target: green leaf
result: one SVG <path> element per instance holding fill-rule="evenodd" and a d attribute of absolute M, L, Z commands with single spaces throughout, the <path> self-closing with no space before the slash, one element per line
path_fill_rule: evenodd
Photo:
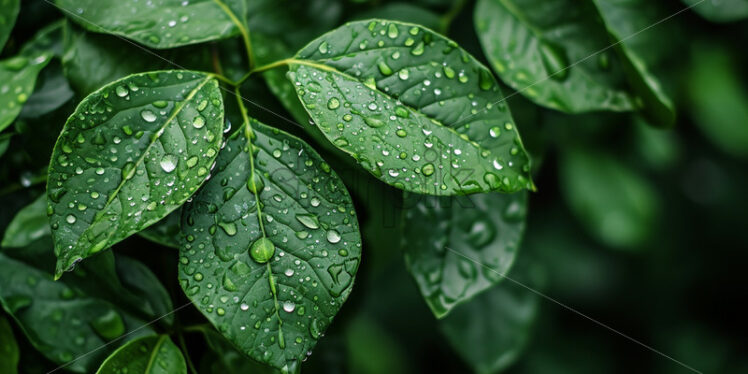
<path fill-rule="evenodd" d="M 748 116 L 748 90 L 740 81 L 735 79 L 740 73 L 736 63 L 725 50 L 712 46 L 698 45 L 692 54 L 693 62 L 686 84 L 687 92 L 690 102 L 688 106 L 696 124 L 705 136 L 723 151 L 735 157 L 748 159 L 748 128 L 745 121 Z"/>
<path fill-rule="evenodd" d="M 245 6 L 244 0 L 217 0 L 184 2 L 183 0 L 156 0 L 145 2 L 136 2 L 113 0 L 55 0 L 56 4 L 66 16 L 90 31 L 113 34 L 130 39 L 153 48 L 164 49 L 227 38 L 237 35 L 239 30 L 224 8 L 237 10 L 240 17 Z"/>
<path fill-rule="evenodd" d="M 12 328 L 6 317 L 0 314 L 0 372 L 7 374 L 16 374 L 18 369 L 19 355 L 19 349 L 13 333 Z"/>
<path fill-rule="evenodd" d="M 40 238 L 51 234 L 47 212 L 47 199 L 46 194 L 41 194 L 36 200 L 19 211 L 8 226 L 5 232 L 2 242 L 2 247 L 23 247 Z"/>
<path fill-rule="evenodd" d="M 20 119 L 39 119 L 43 116 L 51 113 L 60 108 L 71 100 L 74 95 L 63 73 L 62 67 L 59 61 L 52 61 L 39 75 L 37 81 L 35 90 L 24 105 L 22 110 L 18 117 Z M 32 130 L 40 130 L 35 128 Z"/>
<path fill-rule="evenodd" d="M 210 75 L 186 71 L 165 71 L 133 75 L 112 83 L 86 97 L 67 121 L 54 149 L 48 175 L 47 193 L 49 200 L 48 208 L 57 258 L 56 277 L 60 277 L 63 271 L 72 267 L 76 262 L 110 246 L 162 219 L 185 202 L 204 182 L 220 148 L 223 124 L 223 104 L 217 81 Z"/>
<path fill-rule="evenodd" d="M 0 158 L 6 152 L 8 147 L 10 143 L 10 139 L 12 136 L 12 134 L 3 134 L 1 135 L 0 136 Z"/>
<path fill-rule="evenodd" d="M 37 76 L 42 69 L 49 63 L 51 57 L 47 52 L 33 57 L 19 56 L 13 57 L 0 61 L 0 104 L 0 132 L 10 125 L 20 113 L 24 104 L 28 100 L 34 89 Z"/>
<path fill-rule="evenodd" d="M 655 54 L 661 40 L 654 34 L 641 33 L 665 17 L 657 14 L 657 3 L 644 0 L 592 0 L 596 5 L 615 44 L 616 50 L 622 62 L 622 66 L 636 100 L 640 100 L 644 106 L 642 110 L 651 125 L 666 127 L 673 125 L 675 121 L 675 110 L 672 101 L 665 93 L 659 82 L 654 75 L 649 72 L 647 65 L 648 55 Z"/>
<path fill-rule="evenodd" d="M 530 339 L 532 328 L 537 319 L 539 310 L 539 297 L 515 282 L 505 281 L 478 296 L 469 302 L 458 307 L 446 318 L 440 322 L 440 328 L 452 347 L 476 373 L 496 373 L 506 368 L 517 360 Z M 524 263 L 514 267 L 510 274 L 511 279 L 534 289 L 542 280 L 536 269 Z"/>
<path fill-rule="evenodd" d="M 20 0 L 0 0 L 0 52 L 2 50 L 11 33 L 16 21 L 16 19 L 20 10 Z"/>
<path fill-rule="evenodd" d="M 314 38 L 339 24 L 341 19 L 344 0 L 309 0 L 305 1 L 289 0 L 251 0 L 246 3 L 246 21 L 252 34 L 258 33 L 270 38 L 277 39 L 293 50 L 300 48 Z"/>
<path fill-rule="evenodd" d="M 227 340 L 219 333 L 211 328 L 201 328 L 210 352 L 203 361 L 207 367 L 205 371 L 218 374 L 242 374 L 246 373 L 259 374 L 265 373 L 269 374 L 273 373 L 277 373 L 277 370 L 265 365 L 259 363 L 249 358 L 235 347 L 232 343 Z"/>
<path fill-rule="evenodd" d="M 144 230 L 139 232 L 138 235 L 158 244 L 173 248 L 179 248 L 181 245 L 181 232 L 180 225 L 182 209 L 177 209 L 171 213 L 165 218 Z"/>
<path fill-rule="evenodd" d="M 93 372 L 106 355 L 124 341 L 141 336 L 153 334 L 153 330 L 145 324 L 154 316 L 140 316 L 141 312 L 129 306 L 123 308 L 124 303 L 117 290 L 122 288 L 109 286 L 119 282 L 110 270 L 111 253 L 107 253 L 96 257 L 76 270 L 73 275 L 55 282 L 52 275 L 43 269 L 48 269 L 53 259 L 50 239 L 42 239 L 21 250 L 11 251 L 6 250 L 0 254 L 0 304 L 13 317 L 33 346 L 47 358 L 73 372 L 86 373 Z"/>
<path fill-rule="evenodd" d="M 713 22 L 731 22 L 740 20 L 748 17 L 748 1 L 744 0 L 730 0 L 710 1 L 688 0 L 683 0 L 684 3 L 689 6 L 697 13 L 706 19 Z"/>
<path fill-rule="evenodd" d="M 119 374 L 123 373 L 134 374 L 172 374 L 187 373 L 186 363 L 182 354 L 178 347 L 171 341 L 167 335 L 149 336 L 130 341 L 111 354 L 102 364 L 96 374 Z"/>
<path fill-rule="evenodd" d="M 297 54 L 297 59 L 290 61 L 289 79 L 295 83 L 298 94 L 310 115 L 327 138 L 380 180 L 403 190 L 434 195 L 450 195 L 492 191 L 512 192 L 533 187 L 529 174 L 530 163 L 497 83 L 487 69 L 452 41 L 417 25 L 389 21 L 374 20 L 349 23 L 315 40 Z"/>
<path fill-rule="evenodd" d="M 475 9 L 475 24 L 477 33 L 487 57 L 503 81 L 537 104 L 569 113 L 575 113 L 599 110 L 628 111 L 643 109 L 654 120 L 654 124 L 665 126 L 672 124 L 674 115 L 672 104 L 640 58 L 631 48 L 634 43 L 627 37 L 640 30 L 634 27 L 642 16 L 636 12 L 641 3 L 633 2 L 625 4 L 613 3 L 607 0 L 582 1 L 558 0 L 549 1 L 531 0 L 479 0 Z"/>
<path fill-rule="evenodd" d="M 418 24 L 433 30 L 440 30 L 442 26 L 442 21 L 439 15 L 429 10 L 410 3 L 396 3 L 384 4 L 380 6 L 360 13 L 355 15 L 354 19 L 358 20 L 379 19 L 385 19 L 397 21 L 408 22 Z"/>
<path fill-rule="evenodd" d="M 566 152 L 560 163 L 560 184 L 562 193 L 572 211 L 591 234 L 607 245 L 620 248 L 635 248 L 648 238 L 656 221 L 658 210 L 658 202 L 657 195 L 648 182 L 626 166 L 615 159 L 603 153 L 578 149 L 573 149 Z"/>
<path fill-rule="evenodd" d="M 478 194 L 467 197 L 432 197 L 421 195 L 409 195 L 405 201 L 406 210 L 404 223 L 403 246 L 406 263 L 428 305 L 437 318 L 443 318 L 456 306 L 465 302 L 502 280 L 501 274 L 506 273 L 512 265 L 524 230 L 527 207 L 527 193 L 509 194 Z M 491 270 L 477 264 L 464 256 L 489 266 Z"/>
<path fill-rule="evenodd" d="M 293 136 L 245 118 L 246 123 L 229 138 L 218 159 L 215 174 L 186 207 L 181 226 L 187 241 L 182 248 L 179 269 L 180 282 L 186 294 L 215 327 L 229 340 L 253 359 L 285 371 L 295 371 L 324 332 L 350 293 L 361 255 L 361 241 L 353 204 L 342 182 L 312 148 Z M 249 142 L 246 133 L 252 134 Z"/>

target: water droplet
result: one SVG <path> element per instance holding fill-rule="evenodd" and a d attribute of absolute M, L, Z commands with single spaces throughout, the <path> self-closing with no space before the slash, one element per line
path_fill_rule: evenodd
<path fill-rule="evenodd" d="M 339 232 L 333 229 L 327 231 L 326 237 L 329 242 L 333 244 L 340 242 L 341 238 L 341 236 Z"/>
<path fill-rule="evenodd" d="M 162 158 L 160 162 L 160 165 L 163 170 L 168 173 L 172 172 L 176 167 L 178 162 L 178 161 L 177 157 L 171 154 L 165 154 Z"/>
<path fill-rule="evenodd" d="M 261 264 L 267 262 L 271 259 L 275 252 L 275 245 L 270 239 L 262 237 L 264 238 L 257 239 L 250 247 L 250 255 L 254 261 Z"/>
<path fill-rule="evenodd" d="M 124 97 L 128 95 L 129 94 L 129 90 L 126 87 L 122 86 L 117 86 L 115 90 L 117 96 L 122 97 Z"/>
<path fill-rule="evenodd" d="M 283 310 L 289 313 L 293 312 L 294 311 L 296 306 L 294 302 L 290 301 L 285 301 L 283 304 Z"/>
<path fill-rule="evenodd" d="M 193 127 L 198 128 L 196 129 L 202 128 L 205 124 L 205 119 L 201 116 L 199 115 L 194 118 L 192 123 Z"/>
<path fill-rule="evenodd" d="M 319 227 L 319 222 L 316 216 L 311 214 L 297 214 L 296 219 L 306 227 L 310 229 L 318 229 Z"/>
<path fill-rule="evenodd" d="M 69 214 L 66 218 L 66 222 L 68 222 L 70 224 L 74 224 L 76 221 L 77 220 L 75 216 L 71 214 Z"/>
<path fill-rule="evenodd" d="M 334 97 L 332 98 L 330 98 L 327 105 L 328 109 L 333 110 L 337 109 L 340 105 L 340 100 Z"/>
<path fill-rule="evenodd" d="M 157 118 L 155 114 L 151 111 L 146 109 L 146 110 L 141 111 L 141 117 L 147 122 L 151 123 L 155 121 L 156 121 Z"/>
<path fill-rule="evenodd" d="M 425 176 L 429 176 L 433 174 L 435 170 L 434 164 L 428 163 L 422 167 L 422 172 Z"/>

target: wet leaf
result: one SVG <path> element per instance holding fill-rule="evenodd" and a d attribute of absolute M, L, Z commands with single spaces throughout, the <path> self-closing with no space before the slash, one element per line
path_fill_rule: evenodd
<path fill-rule="evenodd" d="M 484 51 L 492 65 L 503 81 L 539 105 L 571 113 L 605 110 L 618 112 L 643 109 L 654 121 L 655 125 L 667 126 L 672 124 L 674 115 L 671 101 L 664 94 L 655 78 L 647 72 L 647 67 L 633 49 L 628 31 L 639 22 L 635 3 L 621 4 L 603 0 L 579 2 L 567 0 L 540 1 L 536 0 L 479 0 L 475 10 L 475 26 Z M 648 52 L 639 48 L 638 52 Z"/>
<path fill-rule="evenodd" d="M 320 37 L 301 50 L 290 64 L 289 79 L 295 83 L 299 97 L 317 126 L 334 145 L 350 155 L 364 168 L 384 182 L 404 190 L 433 195 L 452 195 L 491 191 L 513 192 L 532 187 L 529 174 L 529 160 L 497 83 L 487 69 L 453 42 L 425 28 L 405 23 L 373 20 L 349 23 Z"/>
<path fill-rule="evenodd" d="M 396 3 L 384 4 L 381 6 L 360 13 L 355 15 L 354 19 L 358 20 L 379 19 L 383 19 L 407 22 L 418 24 L 433 30 L 441 30 L 442 26 L 442 21 L 439 15 L 425 8 L 406 2 L 400 2 Z"/>
<path fill-rule="evenodd" d="M 13 57 L 0 61 L 0 132 L 10 125 L 20 113 L 23 107 L 33 92 L 38 73 L 51 61 L 51 56 L 47 53 L 43 53 L 32 57 L 22 56 L 21 55 Z"/>
<path fill-rule="evenodd" d="M 72 267 L 76 262 L 108 247 L 162 219 L 185 202 L 204 182 L 220 148 L 223 124 L 223 104 L 217 81 L 210 75 L 185 71 L 165 71 L 133 75 L 112 83 L 86 97 L 68 120 L 55 146 L 50 164 L 47 191 L 49 202 L 48 208 L 57 257 L 56 278 Z"/>
<path fill-rule="evenodd" d="M 440 322 L 440 328 L 452 347 L 476 373 L 495 373 L 503 370 L 516 361 L 528 342 L 539 311 L 539 297 L 522 286 L 510 281 L 504 281 L 457 308 L 447 317 Z M 537 268 L 524 263 L 514 267 L 509 275 L 514 280 L 535 290 L 542 281 Z"/>
<path fill-rule="evenodd" d="M 2 247 L 23 247 L 40 238 L 51 234 L 49 223 L 47 216 L 47 199 L 46 194 L 42 194 L 33 202 L 22 209 L 16 214 L 11 222 L 6 229 L 2 242 Z"/>
<path fill-rule="evenodd" d="M 167 335 L 162 335 L 158 336 L 149 336 L 130 341 L 111 354 L 102 364 L 96 374 L 120 374 L 124 373 L 133 374 L 174 374 L 187 373 L 186 363 L 182 354 L 178 347 L 171 341 Z"/>
<path fill-rule="evenodd" d="M 0 0 L 0 52 L 2 50 L 11 33 L 16 21 L 20 8 L 20 0 Z"/>
<path fill-rule="evenodd" d="M 437 318 L 443 318 L 455 307 L 469 300 L 502 280 L 501 274 L 508 272 L 514 261 L 524 229 L 527 206 L 527 193 L 509 194 L 478 194 L 467 197 L 433 197 L 421 195 L 409 195 L 404 202 L 406 207 L 403 238 L 403 247 L 406 263 L 428 305 Z"/>
<path fill-rule="evenodd" d="M 32 345 L 48 359 L 70 371 L 81 373 L 92 373 L 107 354 L 126 341 L 141 336 L 153 334 L 153 329 L 145 324 L 155 317 L 138 312 L 120 297 L 122 288 L 114 286 L 120 282 L 111 270 L 111 253 L 105 253 L 92 259 L 69 276 L 56 282 L 48 271 L 53 263 L 51 239 L 41 239 L 20 250 L 0 252 L 0 302 L 7 313 L 13 317 Z"/>
<path fill-rule="evenodd" d="M 573 149 L 566 152 L 560 163 L 560 181 L 561 191 L 571 210 L 592 235 L 609 246 L 623 248 L 637 248 L 653 231 L 658 211 L 658 198 L 648 181 L 626 166 L 608 155 L 591 150 Z"/>
<path fill-rule="evenodd" d="M 361 241 L 357 221 L 351 199 L 339 178 L 313 149 L 297 138 L 250 120 L 251 130 L 243 126 L 230 137 L 220 155 L 214 176 L 186 206 L 181 226 L 187 241 L 180 251 L 179 278 L 185 293 L 216 328 L 229 340 L 253 359 L 285 371 L 295 371 L 325 331 L 351 291 L 361 254 Z M 246 136 L 247 131 L 252 137 L 249 142 Z"/>
<path fill-rule="evenodd" d="M 245 7 L 244 0 L 185 1 L 181 0 L 125 1 L 113 0 L 55 0 L 56 4 L 69 19 L 92 31 L 112 34 L 127 38 L 153 48 L 163 49 L 227 38 L 237 35 L 240 31 L 232 21 L 232 17 L 223 9 L 232 10 L 232 16 L 241 18 L 241 10 Z"/>
<path fill-rule="evenodd" d="M 19 349 L 13 333 L 12 328 L 8 320 L 2 315 L 0 315 L 0 372 L 8 374 L 15 374 L 17 373 L 19 358 Z"/>

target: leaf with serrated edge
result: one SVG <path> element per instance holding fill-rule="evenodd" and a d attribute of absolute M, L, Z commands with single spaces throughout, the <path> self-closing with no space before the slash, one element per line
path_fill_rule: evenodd
<path fill-rule="evenodd" d="M 50 235 L 50 231 L 49 223 L 46 212 L 47 202 L 46 194 L 43 194 L 16 214 L 6 230 L 2 242 L 2 247 L 22 247 L 27 245 L 43 236 Z"/>
<path fill-rule="evenodd" d="M 160 220 L 184 203 L 204 182 L 220 148 L 223 124 L 223 103 L 217 81 L 210 75 L 186 71 L 164 71 L 133 75 L 111 83 L 85 98 L 68 120 L 55 146 L 50 164 L 47 188 L 48 208 L 57 258 L 56 278 L 80 260 L 112 245 Z"/>
<path fill-rule="evenodd" d="M 491 191 L 512 192 L 533 187 L 529 173 L 530 163 L 498 85 L 490 71 L 452 41 L 418 25 L 389 21 L 373 20 L 349 23 L 314 40 L 288 62 L 290 66 L 289 79 L 296 84 L 299 97 L 316 124 L 331 142 L 354 158 L 363 167 L 379 179 L 398 188 L 423 194 L 452 195 Z"/>
<path fill-rule="evenodd" d="M 186 241 L 180 252 L 179 277 L 185 293 L 216 328 L 239 348 L 254 359 L 285 371 L 294 371 L 323 334 L 351 291 L 361 254 L 361 239 L 352 201 L 340 179 L 310 146 L 300 140 L 279 130 L 267 127 L 250 119 L 251 129 L 245 124 L 230 137 L 219 156 L 214 176 L 184 209 L 182 228 Z"/>
<path fill-rule="evenodd" d="M 244 0 L 216 0 L 196 1 L 170 0 L 132 1 L 110 0 L 55 0 L 56 4 L 67 17 L 89 30 L 121 36 L 153 48 L 163 49 L 227 38 L 237 35 L 239 30 L 231 19 L 245 7 Z M 231 16 L 226 10 L 232 11 Z"/>
<path fill-rule="evenodd" d="M 187 370 L 184 358 L 178 347 L 165 335 L 144 337 L 131 341 L 118 349 L 109 356 L 102 364 L 96 374 L 119 374 L 123 373 L 142 374 L 186 374 Z"/>
<path fill-rule="evenodd" d="M 403 249 L 406 263 L 428 305 L 437 318 L 443 318 L 456 306 L 467 301 L 502 280 L 500 275 L 508 271 L 514 262 L 524 230 L 527 207 L 527 194 L 523 192 L 508 195 L 500 194 L 479 194 L 463 197 L 436 197 L 420 195 L 408 195 L 405 200 L 406 208 L 403 225 Z M 455 253 L 455 251 L 491 267 L 491 271 Z"/>

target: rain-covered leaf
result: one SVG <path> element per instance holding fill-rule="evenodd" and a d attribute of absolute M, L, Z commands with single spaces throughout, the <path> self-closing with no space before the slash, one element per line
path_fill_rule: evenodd
<path fill-rule="evenodd" d="M 524 263 L 514 267 L 508 276 L 516 282 L 505 281 L 481 294 L 469 302 L 459 306 L 447 317 L 440 322 L 440 327 L 452 347 L 476 373 L 485 374 L 502 371 L 517 360 L 527 344 L 532 332 L 532 327 L 537 319 L 539 308 L 539 297 L 521 285 L 536 289 L 542 280 L 537 268 Z"/>
<path fill-rule="evenodd" d="M 748 1 L 744 0 L 705 0 L 683 0 L 684 3 L 693 9 L 697 13 L 708 20 L 715 22 L 730 22 L 740 20 L 748 17 Z"/>
<path fill-rule="evenodd" d="M 165 71 L 133 75 L 109 84 L 85 98 L 68 120 L 55 146 L 50 165 L 47 189 L 50 219 L 57 257 L 56 278 L 80 260 L 108 247 L 162 219 L 185 202 L 205 180 L 220 148 L 223 124 L 223 102 L 217 81 L 210 75 L 185 71 Z"/>
<path fill-rule="evenodd" d="M 532 187 L 529 174 L 530 163 L 498 85 L 490 71 L 452 41 L 425 28 L 405 23 L 373 20 L 349 23 L 318 38 L 300 51 L 290 65 L 289 79 L 295 83 L 299 97 L 318 127 L 331 142 L 355 159 L 359 165 L 384 182 L 404 190 L 433 195 L 452 195 L 491 191 L 512 192 Z"/>
<path fill-rule="evenodd" d="M 524 230 L 527 205 L 527 193 L 506 194 L 478 194 L 465 197 L 433 197 L 421 195 L 409 195 L 405 201 L 406 212 L 403 227 L 403 247 L 406 263 L 428 305 L 437 318 L 443 318 L 456 306 L 463 303 L 502 280 L 501 275 L 508 271 L 512 265 Z M 486 265 L 491 269 L 479 265 L 463 256 Z"/>
<path fill-rule="evenodd" d="M 227 38 L 238 35 L 239 31 L 231 17 L 242 18 L 241 14 L 245 7 L 245 0 L 221 0 L 199 1 L 167 0 L 137 1 L 105 0 L 55 0 L 56 4 L 68 18 L 92 31 L 112 34 L 124 37 L 153 48 L 163 49 Z"/>
<path fill-rule="evenodd" d="M 425 8 L 410 3 L 402 2 L 397 3 L 383 4 L 383 5 L 360 13 L 355 15 L 354 19 L 358 20 L 373 19 L 383 19 L 407 22 L 418 24 L 433 30 L 440 30 L 442 27 L 442 21 L 439 15 Z"/>
<path fill-rule="evenodd" d="M 271 129 L 253 120 L 231 135 L 219 156 L 213 177 L 184 208 L 182 227 L 187 243 L 182 247 L 179 268 L 180 282 L 186 294 L 216 328 L 246 354 L 258 361 L 280 369 L 292 371 L 299 366 L 327 328 L 351 291 L 361 254 L 361 242 L 357 220 L 351 200 L 342 182 L 313 149 L 300 140 L 276 129 Z M 245 133 L 252 134 L 249 142 Z"/>
<path fill-rule="evenodd" d="M 12 328 L 8 320 L 2 315 L 0 315 L 0 373 L 9 374 L 15 374 L 17 373 L 19 358 L 19 349 L 13 333 Z"/>
<path fill-rule="evenodd" d="M 185 360 L 179 348 L 166 335 L 148 336 L 133 340 L 124 345 L 111 354 L 102 364 L 96 374 L 186 374 L 187 370 Z"/>
<path fill-rule="evenodd" d="M 686 87 L 690 103 L 688 107 L 692 114 L 695 122 L 710 141 L 716 145 L 723 151 L 735 157 L 748 158 L 748 127 L 745 122 L 748 117 L 748 90 L 745 85 L 735 78 L 740 72 L 728 55 L 723 50 L 698 44 L 693 53 L 693 61 Z"/>
<path fill-rule="evenodd" d="M 622 163 L 607 155 L 599 152 L 579 149 L 567 150 L 559 166 L 561 192 L 572 211 L 591 234 L 609 246 L 623 248 L 635 248 L 645 240 L 653 230 L 658 211 L 658 198 L 648 181 Z"/>
<path fill-rule="evenodd" d="M 0 50 L 1 52 L 15 24 L 20 8 L 20 0 L 0 0 Z"/>
<path fill-rule="evenodd" d="M 638 19 L 621 15 L 639 17 L 631 9 L 632 4 L 613 4 L 606 0 L 585 1 L 557 0 L 479 0 L 474 13 L 476 30 L 487 57 L 503 81 L 538 104 L 566 112 L 573 113 L 601 110 L 618 111 L 629 111 L 641 109 L 657 120 L 656 125 L 668 126 L 672 123 L 673 111 L 671 102 L 661 91 L 659 84 L 647 71 L 643 62 L 629 46 L 629 31 Z"/>
<path fill-rule="evenodd" d="M 51 234 L 47 214 L 47 199 L 46 194 L 42 194 L 33 202 L 22 209 L 16 214 L 11 222 L 6 229 L 2 242 L 2 247 L 23 247 L 40 238 Z"/>
<path fill-rule="evenodd" d="M 177 209 L 166 217 L 137 234 L 158 244 L 173 248 L 179 248 L 181 244 L 181 236 L 182 236 L 180 228 L 181 214 L 181 209 Z"/>
<path fill-rule="evenodd" d="M 105 253 L 94 258 L 60 281 L 55 282 L 50 271 L 54 262 L 51 240 L 41 239 L 24 248 L 12 251 L 6 250 L 0 254 L 0 302 L 7 313 L 13 317 L 33 346 L 47 358 L 73 372 L 86 373 L 93 372 L 108 353 L 127 340 L 154 333 L 146 323 L 156 317 L 141 310 L 137 303 L 130 305 L 122 299 L 121 287 L 111 286 L 119 282 L 111 266 L 111 253 Z M 152 289 L 154 285 L 145 285 Z"/>
<path fill-rule="evenodd" d="M 33 57 L 29 57 L 20 55 L 0 61 L 0 131 L 6 128 L 14 121 L 33 92 L 37 76 L 42 69 L 50 62 L 51 56 L 47 53 L 43 53 Z"/>

